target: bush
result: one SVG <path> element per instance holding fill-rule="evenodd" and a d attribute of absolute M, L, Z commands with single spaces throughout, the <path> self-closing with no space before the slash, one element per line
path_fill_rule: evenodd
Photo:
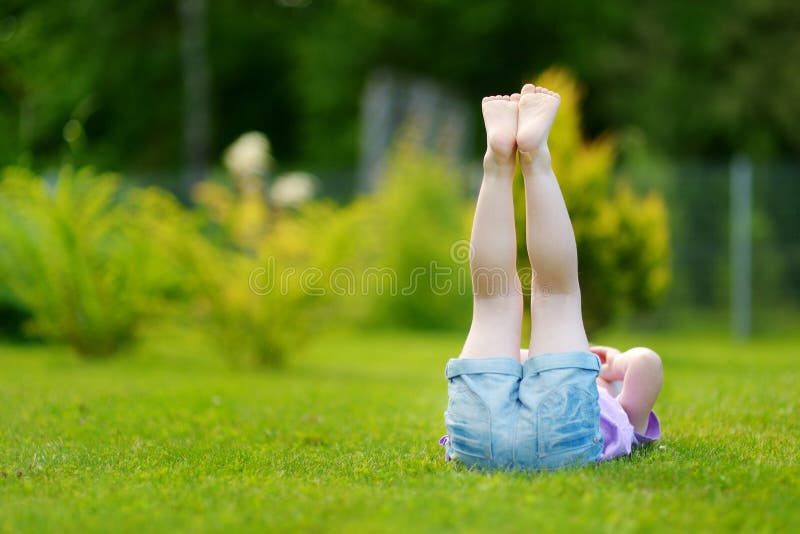
<path fill-rule="evenodd" d="M 389 157 L 383 181 L 372 202 L 372 229 L 375 233 L 374 245 L 377 253 L 375 266 L 389 268 L 394 274 L 397 285 L 394 291 L 372 292 L 373 320 L 392 325 L 425 328 L 462 327 L 468 323 L 471 312 L 471 288 L 465 238 L 468 234 L 469 207 L 464 198 L 463 170 L 453 163 L 429 153 L 408 142 L 401 142 Z"/>
<path fill-rule="evenodd" d="M 278 290 L 268 293 L 259 293 L 257 288 L 253 286 L 254 274 L 258 266 L 253 258 L 236 252 L 227 252 L 223 261 L 216 261 L 214 271 L 210 272 L 204 295 L 207 300 L 207 327 L 221 348 L 226 359 L 233 365 L 240 368 L 275 367 L 282 365 L 288 352 L 300 344 L 306 331 L 307 321 L 301 318 L 302 304 L 302 295 L 294 284 L 283 291 Z"/>
<path fill-rule="evenodd" d="M 22 169 L 5 170 L 0 187 L 0 243 L 0 276 L 13 299 L 30 313 L 28 332 L 68 343 L 84 354 L 108 354 L 132 338 L 139 321 L 146 310 L 142 287 L 143 280 L 138 274 L 144 243 L 131 223 L 141 214 L 132 212 L 116 200 L 123 194 L 116 177 L 110 175 L 94 176 L 87 170 L 76 172 L 65 170 L 51 186 Z"/>
<path fill-rule="evenodd" d="M 301 342 L 314 301 L 301 291 L 299 278 L 290 282 L 284 290 L 261 295 L 251 287 L 251 276 L 257 264 L 252 248 L 266 251 L 284 261 L 298 258 L 291 246 L 310 250 L 311 240 L 292 233 L 292 229 L 310 217 L 288 217 L 270 233 L 258 236 L 224 235 L 214 243 L 201 231 L 210 225 L 202 213 L 185 209 L 173 196 L 157 188 L 123 188 L 115 175 L 94 175 L 88 168 L 75 172 L 65 168 L 52 185 L 21 169 L 6 169 L 0 182 L 0 289 L 5 315 L 29 317 L 24 332 L 46 339 L 68 343 L 83 355 L 110 355 L 135 337 L 140 324 L 149 319 L 180 315 L 209 328 L 224 347 L 229 360 L 238 365 L 279 365 L 288 350 Z M 230 206 L 237 209 L 235 229 L 242 228 L 238 214 L 247 213 L 249 208 L 232 196 Z M 305 223 L 304 235 L 311 236 L 311 228 Z"/>
<path fill-rule="evenodd" d="M 626 181 L 614 178 L 615 139 L 608 134 L 592 141 L 584 141 L 582 137 L 579 111 L 580 91 L 572 76 L 563 69 L 549 69 L 534 82 L 561 94 L 561 106 L 550 134 L 549 144 L 554 168 L 569 211 L 577 241 L 584 322 L 589 334 L 607 324 L 625 310 L 642 310 L 655 305 L 662 297 L 669 281 L 669 236 L 666 206 L 661 196 L 653 192 L 638 198 Z M 520 264 L 527 265 L 524 223 L 524 187 L 519 176 L 515 183 L 515 204 Z"/>
<path fill-rule="evenodd" d="M 212 314 L 221 337 L 247 346 L 249 355 L 239 355 L 243 360 L 279 364 L 284 354 L 327 324 L 434 328 L 464 327 L 469 322 L 471 295 L 466 250 L 468 209 L 457 166 L 423 151 L 408 142 L 400 142 L 391 153 L 379 189 L 342 207 L 328 201 L 313 201 L 297 209 L 276 209 L 260 219 L 266 228 L 258 239 L 241 239 L 245 198 L 219 184 L 203 183 L 195 191 L 195 197 L 227 241 L 235 243 L 244 260 L 238 274 L 232 277 L 236 285 L 216 292 L 212 299 Z M 248 291 L 241 281 L 255 274 L 258 291 Z M 463 242 L 465 256 L 453 259 L 452 248 Z"/>
<path fill-rule="evenodd" d="M 204 210 L 186 210 L 173 196 L 157 188 L 122 187 L 116 175 L 96 175 L 86 168 L 76 172 L 66 168 L 52 184 L 22 169 L 5 169 L 0 184 L 0 313 L 3 317 L 25 322 L 24 333 L 70 344 L 82 355 L 109 355 L 134 338 L 140 325 L 149 319 L 180 315 L 209 330 L 222 345 L 229 360 L 239 366 L 281 365 L 287 353 L 307 339 L 311 326 L 335 316 L 338 320 L 367 315 L 364 305 L 357 314 L 350 300 L 332 299 L 327 277 L 309 282 L 310 269 L 332 270 L 338 265 L 360 266 L 369 263 L 363 240 L 353 238 L 366 228 L 367 203 L 361 201 L 341 209 L 328 202 L 314 202 L 297 211 L 267 212 L 265 204 L 206 182 L 199 189 Z M 277 286 L 266 292 L 258 284 L 259 269 L 271 269 Z M 294 275 L 283 280 L 278 277 L 292 270 Z"/>
<path fill-rule="evenodd" d="M 83 355 L 109 355 L 136 337 L 139 326 L 147 319 L 185 311 L 185 305 L 207 293 L 219 269 L 212 261 L 221 252 L 202 235 L 198 217 L 183 208 L 173 196 L 158 188 L 124 188 L 116 175 L 96 175 L 89 169 L 74 171 L 67 168 L 51 184 L 22 169 L 5 169 L 0 186 L 0 282 L 13 304 L 27 314 L 26 333 L 69 344 Z"/>
<path fill-rule="evenodd" d="M 266 204 L 254 196 L 237 193 L 219 183 L 203 182 L 195 188 L 195 198 L 226 247 L 224 262 L 214 258 L 207 259 L 205 264 L 217 266 L 206 277 L 209 326 L 224 346 L 226 357 L 239 367 L 281 366 L 289 352 L 298 348 L 330 318 L 335 317 L 339 323 L 356 318 L 355 309 L 330 291 L 330 273 L 335 267 L 360 265 L 365 262 L 357 259 L 364 251 L 359 240 L 353 239 L 357 228 L 363 228 L 363 203 L 356 202 L 343 209 L 327 201 L 312 202 L 296 210 L 275 210 L 268 212 Z"/>

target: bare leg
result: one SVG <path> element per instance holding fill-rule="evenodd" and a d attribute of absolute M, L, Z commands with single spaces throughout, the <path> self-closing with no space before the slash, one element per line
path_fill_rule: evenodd
<path fill-rule="evenodd" d="M 532 326 L 529 357 L 534 357 L 541 354 L 573 351 L 588 350 L 588 342 L 582 322 L 576 243 L 566 206 L 552 168 L 547 138 L 560 103 L 560 97 L 549 90 L 529 84 L 524 87 L 520 98 L 517 140 L 526 193 L 527 246 L 534 275 L 531 306 Z"/>
<path fill-rule="evenodd" d="M 460 357 L 465 358 L 505 357 L 518 358 L 522 315 L 522 297 L 516 271 L 516 244 L 512 190 L 512 184 L 516 159 L 516 141 L 519 94 L 483 98 L 482 108 L 487 134 L 487 150 L 484 160 L 484 175 L 476 207 L 471 238 L 471 269 L 474 299 L 472 324 Z"/>
<path fill-rule="evenodd" d="M 598 381 L 602 387 L 611 382 L 622 381 L 622 389 L 617 398 L 637 432 L 644 434 L 647 429 L 650 414 L 660 391 L 663 380 L 663 371 L 660 357 L 651 349 L 640 347 L 634 348 L 622 353 L 613 348 L 598 346 L 591 349 L 594 353 L 598 355 L 603 363 Z"/>

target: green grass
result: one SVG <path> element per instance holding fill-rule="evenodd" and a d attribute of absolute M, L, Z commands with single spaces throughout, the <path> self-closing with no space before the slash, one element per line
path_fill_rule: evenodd
<path fill-rule="evenodd" d="M 608 335 L 598 341 L 623 345 L 649 344 L 663 354 L 667 380 L 657 407 L 665 435 L 659 443 L 624 459 L 582 469 L 542 474 L 468 472 L 446 464 L 436 441 L 444 432 L 442 414 L 447 400 L 443 364 L 460 349 L 461 335 L 404 333 L 329 334 L 294 356 L 289 367 L 281 372 L 239 372 L 227 369 L 204 338 L 176 330 L 154 332 L 127 354 L 115 360 L 84 362 L 60 347 L 0 345 L 0 531 L 262 531 L 266 530 L 471 531 L 557 531 L 566 528 L 590 531 L 687 530 L 790 531 L 800 526 L 800 434 L 798 338 L 772 338 L 737 344 L 715 334 Z"/>

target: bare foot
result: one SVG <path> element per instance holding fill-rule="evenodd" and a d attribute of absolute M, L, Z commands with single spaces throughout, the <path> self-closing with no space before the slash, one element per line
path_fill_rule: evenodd
<path fill-rule="evenodd" d="M 521 160 L 530 161 L 540 153 L 546 151 L 548 135 L 560 103 L 560 96 L 556 93 L 542 87 L 537 87 L 531 84 L 526 84 L 522 89 L 519 104 L 518 129 L 516 138 Z"/>
<path fill-rule="evenodd" d="M 482 109 L 487 135 L 487 151 L 484 161 L 485 165 L 490 165 L 503 168 L 511 167 L 512 173 L 516 162 L 516 141 L 518 118 L 518 103 L 520 99 L 520 94 L 516 93 L 511 95 L 500 95 L 483 98 Z"/>

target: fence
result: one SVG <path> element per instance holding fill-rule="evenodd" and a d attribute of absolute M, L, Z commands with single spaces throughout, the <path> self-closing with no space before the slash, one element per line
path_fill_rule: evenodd
<path fill-rule="evenodd" d="M 730 316 L 734 330 L 745 335 L 750 328 L 764 329 L 779 316 L 789 317 L 788 312 L 800 310 L 800 178 L 800 164 L 787 162 L 681 161 L 670 164 L 669 179 L 662 185 L 669 208 L 673 259 L 673 280 L 664 303 L 655 315 L 665 321 L 688 310 L 699 310 Z M 747 183 L 747 173 L 752 177 L 751 187 Z"/>

